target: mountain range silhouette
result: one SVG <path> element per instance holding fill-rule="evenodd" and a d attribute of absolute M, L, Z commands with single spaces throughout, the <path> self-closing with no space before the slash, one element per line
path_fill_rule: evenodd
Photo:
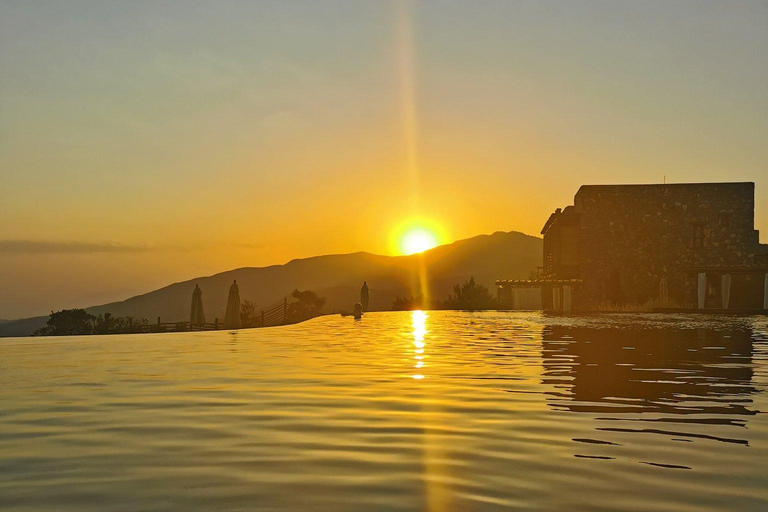
<path fill-rule="evenodd" d="M 269 308 L 289 296 L 294 289 L 311 290 L 326 298 L 325 312 L 348 310 L 359 300 L 360 287 L 366 280 L 370 289 L 370 311 L 390 310 L 396 296 L 419 296 L 419 276 L 421 267 L 426 270 L 430 297 L 443 300 L 452 290 L 454 285 L 473 277 L 478 283 L 489 287 L 493 294 L 495 279 L 527 278 L 541 263 L 542 239 L 518 232 L 512 231 L 477 236 L 434 248 L 419 254 L 404 256 L 386 256 L 362 252 L 327 255 L 293 260 L 285 264 L 262 267 L 245 267 L 177 283 L 121 301 L 85 308 L 93 316 L 109 312 L 114 316 L 131 316 L 154 323 L 159 315 L 163 322 L 189 321 L 191 296 L 196 284 L 202 289 L 205 314 L 210 321 L 217 317 L 223 321 L 229 287 L 236 278 L 242 299 L 254 301 L 257 310 Z M 0 336 L 27 336 L 47 323 L 48 315 L 0 323 Z"/>

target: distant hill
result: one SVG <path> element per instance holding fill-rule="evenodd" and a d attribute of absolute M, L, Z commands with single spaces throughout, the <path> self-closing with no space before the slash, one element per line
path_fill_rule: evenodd
<path fill-rule="evenodd" d="M 132 316 L 154 322 L 158 316 L 165 322 L 188 320 L 192 292 L 196 283 L 202 288 L 205 316 L 210 322 L 216 317 L 223 319 L 229 287 L 236 278 L 242 298 L 254 301 L 258 309 L 270 307 L 287 296 L 296 288 L 313 290 L 327 299 L 325 311 L 350 310 L 359 297 L 359 290 L 364 280 L 370 285 L 370 310 L 390 310 L 396 296 L 419 295 L 419 274 L 424 268 L 431 297 L 442 299 L 452 292 L 452 286 L 472 277 L 493 291 L 495 279 L 525 278 L 541 263 L 542 239 L 517 232 L 497 232 L 490 235 L 482 235 L 434 248 L 421 254 L 406 256 L 383 256 L 362 252 L 297 259 L 284 264 L 265 267 L 247 267 L 173 284 L 160 289 L 119 302 L 86 308 L 89 313 L 96 315 L 108 312 L 115 316 Z M 11 321 L 0 325 L 0 336 L 26 336 L 45 324 L 48 316 Z"/>

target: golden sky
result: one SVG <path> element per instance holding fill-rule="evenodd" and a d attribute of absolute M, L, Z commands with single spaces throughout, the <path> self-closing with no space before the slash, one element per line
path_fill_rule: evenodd
<path fill-rule="evenodd" d="M 462 2 L 310 1 L 236 2 L 4 2 L 0 6 L 0 293 L 0 318 L 11 318 L 120 299 L 179 280 L 239 267 L 282 263 L 297 257 L 362 250 L 388 254 L 396 253 L 391 234 L 416 216 L 440 225 L 445 242 L 503 229 L 537 234 L 552 209 L 569 204 L 581 183 L 756 181 L 756 228 L 768 229 L 768 58 L 768 3 L 694 1 L 665 2 Z"/>

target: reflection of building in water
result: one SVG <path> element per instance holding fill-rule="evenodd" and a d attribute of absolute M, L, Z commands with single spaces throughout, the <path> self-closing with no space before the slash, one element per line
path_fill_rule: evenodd
<path fill-rule="evenodd" d="M 600 329 L 580 327 L 548 326 L 543 330 L 543 383 L 557 388 L 549 402 L 552 407 L 571 411 L 607 414 L 640 413 L 657 413 L 661 415 L 679 415 L 674 418 L 666 417 L 660 421 L 703 423 L 739 424 L 744 421 L 737 418 L 756 414 L 750 407 L 756 390 L 752 382 L 753 339 L 749 330 L 714 331 L 701 329 L 679 330 L 647 329 Z M 711 415 L 706 417 L 689 415 Z"/>

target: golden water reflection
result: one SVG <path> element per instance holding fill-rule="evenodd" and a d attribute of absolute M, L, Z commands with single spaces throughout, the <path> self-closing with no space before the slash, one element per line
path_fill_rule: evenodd
<path fill-rule="evenodd" d="M 414 357 L 415 363 L 414 368 L 423 371 L 412 375 L 413 379 L 419 380 L 424 378 L 423 370 L 424 366 L 424 353 L 426 344 L 424 340 L 427 333 L 426 322 L 428 318 L 428 314 L 425 311 L 417 310 L 411 312 L 411 317 L 414 352 Z"/>
<path fill-rule="evenodd" d="M 591 512 L 765 510 L 768 499 L 768 318 L 649 315 L 548 316 L 539 313 L 418 311 L 369 313 L 359 321 L 336 315 L 278 328 L 210 332 L 0 340 L 0 509 L 51 512 L 93 512 L 111 509 L 200 512 L 212 510 L 368 511 L 487 511 L 505 510 Z"/>

